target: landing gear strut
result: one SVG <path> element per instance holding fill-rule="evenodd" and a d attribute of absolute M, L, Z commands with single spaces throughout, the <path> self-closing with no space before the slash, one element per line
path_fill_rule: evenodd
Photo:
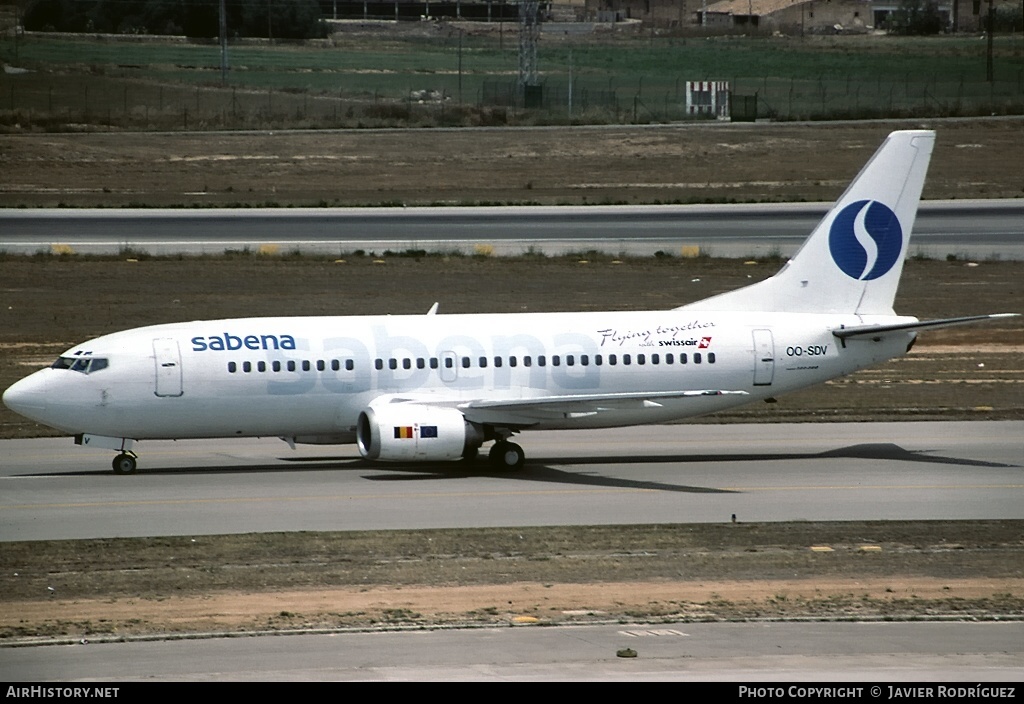
<path fill-rule="evenodd" d="M 525 462 L 525 454 L 522 448 L 518 445 L 503 439 L 496 442 L 489 451 L 489 460 L 496 469 L 503 471 L 516 471 L 522 468 Z"/>
<path fill-rule="evenodd" d="M 135 474 L 137 467 L 137 459 L 134 453 L 129 453 L 125 452 L 117 455 L 113 460 L 112 467 L 115 474 Z"/>

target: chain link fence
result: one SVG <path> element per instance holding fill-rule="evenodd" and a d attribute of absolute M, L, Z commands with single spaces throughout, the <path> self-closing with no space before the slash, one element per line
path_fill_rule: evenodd
<path fill-rule="evenodd" d="M 412 72 L 376 89 L 369 85 L 357 92 L 223 86 L 212 77 L 206 85 L 158 83 L 123 75 L 88 75 L 0 74 L 0 126 L 18 129 L 118 128 L 156 130 L 327 128 L 593 123 L 632 124 L 704 119 L 686 108 L 686 81 L 727 81 L 730 87 L 733 119 L 813 120 L 1024 114 L 1024 69 L 1013 75 L 1004 74 L 989 83 L 970 74 L 918 76 L 891 74 L 867 80 L 822 75 L 811 79 L 644 75 L 596 79 L 588 75 L 570 79 L 566 73 L 551 73 L 531 90 L 530 108 L 525 107 L 524 92 L 514 76 L 498 79 L 485 75 L 436 75 L 428 77 Z"/>

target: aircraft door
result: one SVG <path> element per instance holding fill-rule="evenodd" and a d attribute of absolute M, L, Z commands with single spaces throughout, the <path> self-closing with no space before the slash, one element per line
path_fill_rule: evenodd
<path fill-rule="evenodd" d="M 155 364 L 155 395 L 162 397 L 177 397 L 183 395 L 181 362 L 179 346 L 177 340 L 170 338 L 153 339 L 153 344 Z"/>
<path fill-rule="evenodd" d="M 755 360 L 753 385 L 758 386 L 767 386 L 772 384 L 775 366 L 774 357 L 774 344 L 771 330 L 765 329 L 754 329 L 753 338 Z"/>

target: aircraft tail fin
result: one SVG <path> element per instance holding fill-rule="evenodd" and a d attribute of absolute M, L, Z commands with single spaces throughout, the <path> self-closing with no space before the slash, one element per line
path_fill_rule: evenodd
<path fill-rule="evenodd" d="M 681 307 L 686 310 L 741 310 L 775 312 L 893 314 L 893 304 L 935 139 L 934 131 L 915 130 L 892 132 L 797 252 L 775 276 L 756 284 Z"/>

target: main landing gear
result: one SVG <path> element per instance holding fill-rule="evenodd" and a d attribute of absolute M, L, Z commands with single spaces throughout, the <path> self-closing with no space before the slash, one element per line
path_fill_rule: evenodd
<path fill-rule="evenodd" d="M 123 452 L 115 457 L 112 462 L 112 467 L 115 474 L 123 475 L 126 474 L 134 474 L 137 469 L 137 457 L 134 453 L 128 452 Z"/>
<path fill-rule="evenodd" d="M 525 462 L 525 454 L 523 450 L 519 445 L 503 439 L 496 442 L 489 451 L 488 459 L 494 468 L 503 471 L 516 471 L 521 469 Z"/>

